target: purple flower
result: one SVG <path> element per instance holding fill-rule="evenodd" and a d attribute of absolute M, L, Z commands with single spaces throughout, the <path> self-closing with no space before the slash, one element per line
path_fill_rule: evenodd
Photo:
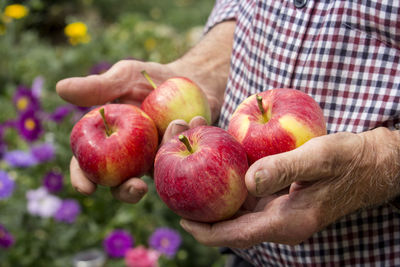
<path fill-rule="evenodd" d="M 91 71 L 90 69 L 90 74 L 101 74 L 107 71 L 112 65 L 111 63 L 104 61 L 102 61 L 92 66 Z"/>
<path fill-rule="evenodd" d="M 181 239 L 180 234 L 176 231 L 172 229 L 164 227 L 163 227 L 156 229 L 154 233 L 150 236 L 149 241 L 149 245 L 153 248 L 161 253 L 166 255 L 168 258 L 172 258 L 175 255 L 179 248 L 181 243 Z"/>
<path fill-rule="evenodd" d="M 37 76 L 32 83 L 32 95 L 38 99 L 39 99 L 41 95 L 44 82 L 44 78 L 40 76 Z"/>
<path fill-rule="evenodd" d="M 54 158 L 55 154 L 55 149 L 52 143 L 44 143 L 42 144 L 36 145 L 31 148 L 31 153 L 38 162 L 43 162 L 50 161 Z"/>
<path fill-rule="evenodd" d="M 76 110 L 81 112 L 84 113 L 89 112 L 87 111 L 91 110 L 91 107 L 87 107 L 77 106 L 76 105 L 74 106 Z"/>
<path fill-rule="evenodd" d="M 50 114 L 50 119 L 57 123 L 61 122 L 71 111 L 71 109 L 69 105 L 64 105 L 66 106 L 61 106 L 57 108 L 54 112 Z"/>
<path fill-rule="evenodd" d="M 13 97 L 13 102 L 18 112 L 21 113 L 25 112 L 29 110 L 38 110 L 40 107 L 39 99 L 33 94 L 31 90 L 24 86 L 19 86 L 16 92 Z"/>
<path fill-rule="evenodd" d="M 65 199 L 67 200 L 63 200 L 59 208 L 55 214 L 54 217 L 57 221 L 69 223 L 71 224 L 71 223 L 75 222 L 77 216 L 80 214 L 81 210 L 79 203 L 76 200 L 72 199 Z"/>
<path fill-rule="evenodd" d="M 63 176 L 61 173 L 55 172 L 49 172 L 44 176 L 43 181 L 43 185 L 47 190 L 48 192 L 55 193 L 61 191 L 63 187 Z"/>
<path fill-rule="evenodd" d="M 38 163 L 35 157 L 30 153 L 25 151 L 19 150 L 13 150 L 15 151 L 10 151 L 5 153 L 4 156 L 4 160 L 12 167 L 18 167 L 25 168 L 33 166 L 37 164 Z"/>
<path fill-rule="evenodd" d="M 15 183 L 10 177 L 7 172 L 0 170 L 0 200 L 5 199 L 11 196 L 13 192 L 15 187 Z"/>
<path fill-rule="evenodd" d="M 0 247 L 7 248 L 11 247 L 14 243 L 14 239 L 12 235 L 7 230 L 4 226 L 0 224 Z"/>
<path fill-rule="evenodd" d="M 7 147 L 6 143 L 2 140 L 0 138 L 0 159 L 2 159 L 6 151 Z"/>
<path fill-rule="evenodd" d="M 28 201 L 27 206 L 28 213 L 42 217 L 46 218 L 51 217 L 57 212 L 61 205 L 62 201 L 61 199 L 53 195 L 49 194 L 45 188 L 41 187 L 35 190 L 29 190 L 26 195 Z"/>
<path fill-rule="evenodd" d="M 123 230 L 115 230 L 112 232 L 104 239 L 103 244 L 105 250 L 111 258 L 112 257 L 122 257 L 125 255 L 126 251 L 130 249 L 134 245 L 134 241 L 131 235 L 127 232 Z"/>
<path fill-rule="evenodd" d="M 32 142 L 38 139 L 42 131 L 41 121 L 39 119 L 35 114 L 33 110 L 28 110 L 20 115 L 19 120 L 18 118 L 17 125 L 18 131 L 20 135 L 21 136 L 28 141 Z"/>

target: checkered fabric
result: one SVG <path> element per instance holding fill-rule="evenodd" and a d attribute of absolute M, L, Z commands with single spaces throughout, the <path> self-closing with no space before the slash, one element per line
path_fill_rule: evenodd
<path fill-rule="evenodd" d="M 224 102 L 219 121 L 219 126 L 226 128 L 235 109 L 245 98 L 252 94 L 274 88 L 288 87 L 300 90 L 312 96 L 320 105 L 327 121 L 328 133 L 344 131 L 357 133 L 381 126 L 393 128 L 400 124 L 400 1 L 392 0 L 217 0 L 206 26 L 206 30 L 224 20 L 235 19 L 237 23 L 235 34 L 230 73 Z M 388 204 L 347 216 L 298 246 L 288 246 L 268 243 L 264 243 L 247 250 L 237 251 L 242 256 L 257 266 L 280 266 L 323 265 L 334 266 L 359 265 L 400 266 L 400 212 Z M 295 4 L 304 1 L 305 7 L 297 8 Z"/>

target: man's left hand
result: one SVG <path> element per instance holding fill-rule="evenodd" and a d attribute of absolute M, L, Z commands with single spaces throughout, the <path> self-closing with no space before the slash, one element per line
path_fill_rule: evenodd
<path fill-rule="evenodd" d="M 246 248 L 262 242 L 270 242 L 293 245 L 299 244 L 328 225 L 333 223 L 343 216 L 362 208 L 380 204 L 390 200 L 400 193 L 400 131 L 391 131 L 385 128 L 378 128 L 373 130 L 358 134 L 348 133 L 338 133 L 314 138 L 295 150 L 263 158 L 251 165 L 245 177 L 247 188 L 251 194 L 239 212 L 229 220 L 210 224 L 195 222 L 183 219 L 181 223 L 182 227 L 201 243 L 210 246 L 222 246 L 238 248 Z"/>

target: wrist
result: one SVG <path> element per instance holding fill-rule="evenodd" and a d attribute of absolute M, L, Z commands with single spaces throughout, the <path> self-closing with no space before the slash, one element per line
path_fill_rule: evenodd
<path fill-rule="evenodd" d="M 380 127 L 373 130 L 362 133 L 367 140 L 367 142 L 373 144 L 369 153 L 375 153 L 375 163 L 378 180 L 374 181 L 369 181 L 373 184 L 377 185 L 377 189 L 380 187 L 386 189 L 376 196 L 381 195 L 382 202 L 389 201 L 400 195 L 400 131 L 396 130 L 390 130 L 384 127 Z"/>
<path fill-rule="evenodd" d="M 166 65 L 178 75 L 187 77 L 194 81 L 204 91 L 208 98 L 210 103 L 213 123 L 218 118 L 224 95 L 225 89 L 229 74 L 230 62 L 233 40 L 233 36 L 235 25 L 235 21 L 227 21 L 219 24 L 212 29 L 201 39 L 197 45 L 189 50 L 184 56 Z"/>

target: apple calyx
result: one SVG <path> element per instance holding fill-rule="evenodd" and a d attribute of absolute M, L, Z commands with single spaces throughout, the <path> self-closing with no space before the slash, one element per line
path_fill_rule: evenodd
<path fill-rule="evenodd" d="M 142 70 L 141 73 L 146 79 L 154 89 L 157 89 L 157 86 L 153 81 L 149 75 L 145 70 Z"/>
<path fill-rule="evenodd" d="M 268 122 L 269 120 L 267 113 L 266 113 L 262 103 L 262 97 L 257 94 L 256 96 L 258 107 L 262 115 L 262 116 L 264 123 Z"/>
<path fill-rule="evenodd" d="M 111 136 L 111 135 L 113 132 L 108 123 L 105 117 L 105 112 L 104 108 L 101 108 L 99 111 L 99 112 L 101 115 L 102 119 L 104 123 L 106 133 L 107 137 Z"/>
<path fill-rule="evenodd" d="M 191 153 L 193 153 L 193 149 L 188 139 L 185 135 L 180 134 L 178 137 L 179 141 L 180 141 L 186 146 L 187 150 Z"/>

